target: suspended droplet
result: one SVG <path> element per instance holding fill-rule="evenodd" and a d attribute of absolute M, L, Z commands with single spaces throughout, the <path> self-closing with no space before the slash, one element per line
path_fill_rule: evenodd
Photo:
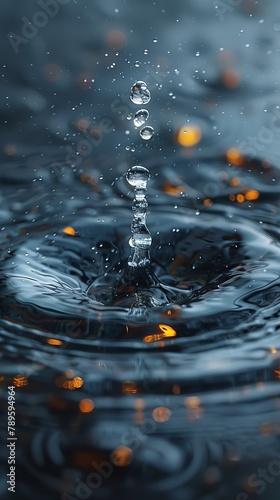
<path fill-rule="evenodd" d="M 141 81 L 137 81 L 132 87 L 131 89 L 130 96 L 131 101 L 135 104 L 146 104 L 150 101 L 151 97 L 150 91 L 148 90 L 147 85 L 145 82 Z"/>
<path fill-rule="evenodd" d="M 155 43 L 159 42 L 158 41 L 157 37 L 154 37 L 153 42 Z"/>
<path fill-rule="evenodd" d="M 148 111 L 144 109 L 139 109 L 135 114 L 134 119 L 133 121 L 136 128 L 140 127 L 141 126 L 146 122 L 149 117 L 149 113 Z"/>
<path fill-rule="evenodd" d="M 144 49 L 144 55 L 147 55 L 149 51 L 147 50 L 149 49 Z"/>
<path fill-rule="evenodd" d="M 140 63 L 141 65 L 140 61 L 135 61 L 134 66 L 138 68 L 139 66 L 140 68 Z"/>
<path fill-rule="evenodd" d="M 136 189 L 147 189 L 147 185 L 148 181 L 150 178 L 150 174 L 148 169 L 142 166 L 135 166 L 128 170 L 128 171 L 126 175 L 126 179 L 128 183 Z"/>
<path fill-rule="evenodd" d="M 144 126 L 140 131 L 140 137 L 141 135 L 142 139 L 146 140 L 150 140 L 154 133 L 154 131 L 153 127 L 149 126 Z"/>

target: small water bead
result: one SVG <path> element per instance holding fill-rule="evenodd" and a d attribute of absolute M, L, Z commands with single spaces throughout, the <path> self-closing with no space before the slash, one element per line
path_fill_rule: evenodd
<path fill-rule="evenodd" d="M 137 128 L 141 126 L 146 122 L 149 117 L 149 113 L 148 111 L 144 109 L 139 109 L 135 114 L 133 122 L 134 122 L 134 126 Z"/>
<path fill-rule="evenodd" d="M 148 55 L 149 52 L 148 49 L 144 49 L 144 55 Z"/>
<path fill-rule="evenodd" d="M 140 63 L 141 65 L 140 61 L 135 61 L 134 65 L 136 68 L 140 67 Z"/>
<path fill-rule="evenodd" d="M 146 126 L 142 128 L 140 132 L 140 137 L 141 135 L 142 139 L 147 140 L 151 139 L 154 133 L 154 131 L 153 127 L 149 126 Z"/>
<path fill-rule="evenodd" d="M 130 93 L 130 98 L 133 103 L 139 105 L 143 104 L 147 104 L 150 100 L 151 98 L 151 94 L 149 90 L 148 89 L 147 84 L 143 81 L 137 81 L 132 87 Z"/>

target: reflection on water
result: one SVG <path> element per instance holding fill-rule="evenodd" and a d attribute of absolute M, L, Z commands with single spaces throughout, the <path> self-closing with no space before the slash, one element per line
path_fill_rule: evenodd
<path fill-rule="evenodd" d="M 85 0 L 61 4 L 59 12 L 15 53 L 8 38 L 5 47 L 1 110 L 3 123 L 0 173 L 1 259 L 1 365 L 0 370 L 1 402 L 5 408 L 8 384 L 16 386 L 17 471 L 17 494 L 19 499 L 139 498 L 225 500 L 262 498 L 279 499 L 279 399 L 280 360 L 279 319 L 279 234 L 279 108 L 276 88 L 279 81 L 277 3 L 242 1 L 221 13 L 215 2 L 190 1 L 186 8 L 180 1 L 133 4 L 108 0 L 91 4 Z M 129 246 L 133 192 L 124 175 L 135 164 L 149 168 L 148 206 L 140 200 L 140 218 L 135 217 Z M 32 20 L 39 6 L 18 4 L 18 11 L 6 3 L 1 29 L 21 34 L 21 16 Z M 6 478 L 6 417 L 1 420 L 0 451 L 2 476 Z M 128 96 L 131 86 L 138 106 L 145 105 L 153 93 L 147 109 L 138 109 Z M 146 142 L 138 134 L 146 129 L 152 134 Z M 5 499 L 7 482 L 1 481 L 0 490 Z M 144 243 L 139 255 L 134 248 Z"/>

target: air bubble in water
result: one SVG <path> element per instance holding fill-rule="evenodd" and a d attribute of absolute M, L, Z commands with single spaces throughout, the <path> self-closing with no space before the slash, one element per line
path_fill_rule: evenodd
<path fill-rule="evenodd" d="M 146 140 L 150 140 L 154 133 L 154 131 L 153 127 L 149 126 L 144 126 L 140 131 L 140 137 L 141 135 L 142 139 Z"/>
<path fill-rule="evenodd" d="M 133 122 L 134 122 L 134 126 L 137 128 L 141 126 L 146 122 L 149 117 L 149 113 L 148 111 L 144 109 L 139 109 L 135 114 Z"/>
<path fill-rule="evenodd" d="M 147 85 L 145 82 L 141 81 L 137 81 L 132 87 L 130 93 L 130 98 L 133 103 L 138 105 L 141 104 L 146 104 L 150 101 L 151 97 L 150 91 L 148 90 Z"/>

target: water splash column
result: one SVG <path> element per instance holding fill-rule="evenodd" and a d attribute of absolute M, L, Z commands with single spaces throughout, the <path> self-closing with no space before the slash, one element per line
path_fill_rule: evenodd
<path fill-rule="evenodd" d="M 146 223 L 148 202 L 146 197 L 147 189 L 147 184 L 150 178 L 150 174 L 148 169 L 142 166 L 135 166 L 128 170 L 126 176 L 127 182 L 134 187 L 134 199 L 132 205 L 133 217 L 131 227 L 131 237 L 129 241 L 129 244 L 131 248 L 131 252 L 128 261 L 128 265 L 134 268 L 146 266 L 150 265 L 150 255 L 149 250 L 152 242 L 152 238 Z"/>

